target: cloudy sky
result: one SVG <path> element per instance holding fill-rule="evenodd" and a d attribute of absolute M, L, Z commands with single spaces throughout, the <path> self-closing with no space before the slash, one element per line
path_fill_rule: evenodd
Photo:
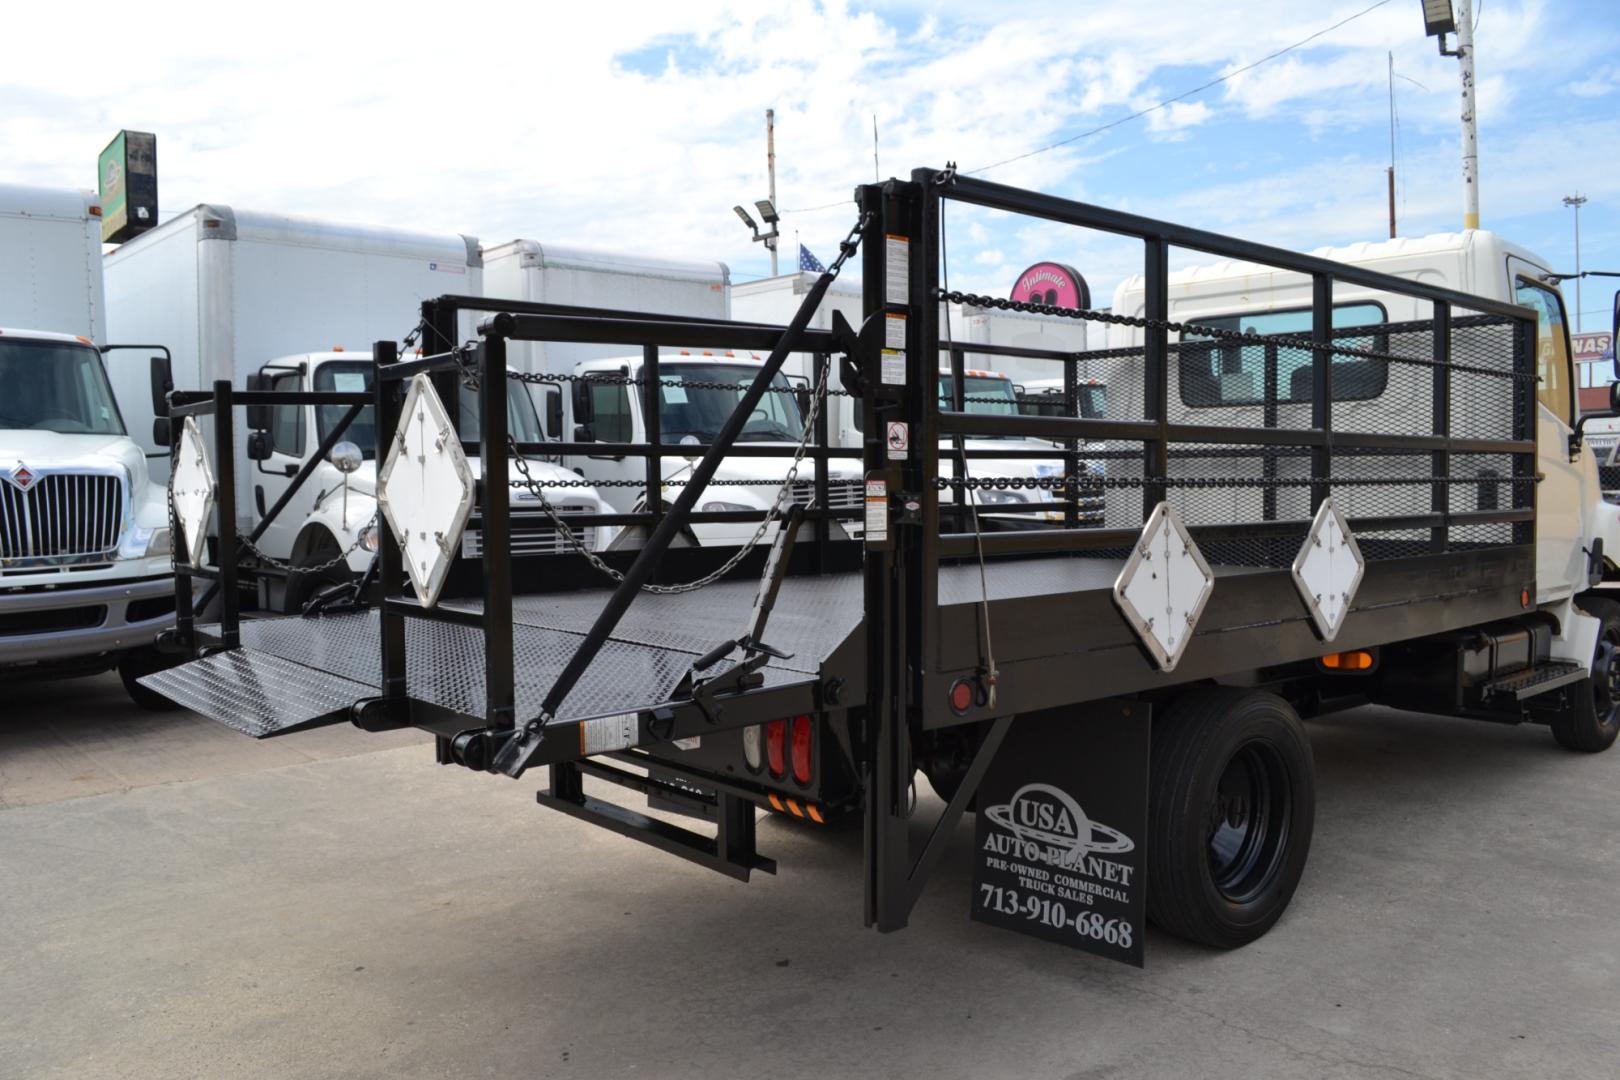
<path fill-rule="evenodd" d="M 1423 36 L 1419 0 L 1391 0 L 1304 46 L 1158 111 L 1031 157 L 1028 151 L 1073 137 L 1216 79 L 1368 8 L 1375 0 L 1061 2 L 707 2 L 369 4 L 191 5 L 159 1 L 154 5 L 15 5 L 0 85 L 0 179 L 93 187 L 96 152 L 119 127 L 157 132 L 163 216 L 200 201 L 471 234 L 492 242 L 518 237 L 728 262 L 739 282 L 768 273 L 768 261 L 729 209 L 766 194 L 764 109 L 775 108 L 784 258 L 792 260 L 795 236 L 826 261 L 851 221 L 850 188 L 873 177 L 873 115 L 883 176 L 954 159 L 966 171 L 1019 157 L 983 176 L 1299 249 L 1385 235 L 1385 172 L 1392 149 L 1387 55 L 1394 54 L 1400 230 L 1410 236 L 1460 227 L 1456 65 Z M 1613 0 L 1477 0 L 1482 223 L 1572 268 L 1572 216 L 1560 199 L 1579 190 L 1591 198 L 1581 218 L 1585 267 L 1620 270 L 1620 21 Z M 1116 244 L 962 218 L 952 228 L 953 285 L 1004 292 L 1023 265 L 1048 257 L 1078 265 L 1104 299 L 1132 261 Z M 1607 326 L 1610 283 L 1585 289 L 1586 328 Z"/>

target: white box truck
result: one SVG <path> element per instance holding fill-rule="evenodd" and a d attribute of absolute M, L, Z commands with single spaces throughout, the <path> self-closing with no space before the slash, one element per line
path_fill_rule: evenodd
<path fill-rule="evenodd" d="M 0 680 L 91 674 L 117 667 L 136 702 L 162 708 L 164 700 L 133 681 L 161 665 L 152 638 L 172 621 L 174 599 L 165 493 L 149 476 L 148 462 L 113 394 L 100 344 L 106 341 L 98 199 L 89 193 L 0 184 Z M 127 362 L 142 388 L 140 397 L 149 400 L 149 367 Z"/>
<path fill-rule="evenodd" d="M 446 293 L 478 295 L 483 285 L 478 240 L 464 235 L 332 222 L 200 204 L 112 252 L 105 259 L 109 323 L 120 336 L 171 343 L 176 389 L 207 390 L 219 379 L 245 389 L 250 379 L 276 390 L 355 391 L 370 387 L 371 344 L 378 340 L 403 340 L 419 324 L 421 302 Z M 261 601 L 276 609 L 299 605 L 311 595 L 311 587 L 362 572 L 371 559 L 374 472 L 371 411 L 368 407 L 348 432 L 364 460 L 348 473 L 323 460 L 257 542 L 263 565 Z M 258 421 L 238 425 L 250 452 L 236 456 L 237 526 L 247 536 L 321 443 L 336 410 L 282 405 L 256 412 Z M 511 395 L 519 431 L 538 426 L 528 394 Z M 602 508 L 593 490 L 569 489 L 559 506 Z M 578 480 L 552 465 L 536 464 L 539 480 Z M 344 559 L 320 574 L 300 573 L 340 555 Z M 422 342 L 428 349 L 443 350 L 456 342 Z"/>

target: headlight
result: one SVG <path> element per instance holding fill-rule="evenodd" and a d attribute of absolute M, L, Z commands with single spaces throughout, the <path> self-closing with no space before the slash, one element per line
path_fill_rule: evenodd
<path fill-rule="evenodd" d="M 1034 474 L 1038 477 L 1052 477 L 1062 475 L 1064 467 L 1062 463 L 1056 462 L 1037 462 L 1034 467 Z"/>
<path fill-rule="evenodd" d="M 701 508 L 704 512 L 758 512 L 760 507 L 721 501 L 711 501 L 703 504 Z"/>
<path fill-rule="evenodd" d="M 149 542 L 145 553 L 147 557 L 155 557 L 168 555 L 172 553 L 172 536 L 169 528 L 162 527 L 155 530 Z"/>
<path fill-rule="evenodd" d="M 1023 493 L 1008 490 L 988 489 L 979 489 L 977 494 L 980 504 L 991 505 L 1020 504 L 1028 501 Z"/>
<path fill-rule="evenodd" d="M 360 548 L 368 552 L 374 552 L 378 549 L 379 539 L 379 533 L 376 525 L 368 525 L 361 532 L 359 536 Z"/>

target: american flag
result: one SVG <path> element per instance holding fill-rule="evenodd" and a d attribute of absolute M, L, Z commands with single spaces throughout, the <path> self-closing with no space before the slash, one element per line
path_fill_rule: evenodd
<path fill-rule="evenodd" d="M 825 267 L 809 250 L 806 246 L 801 243 L 800 247 L 799 266 L 801 271 L 820 273 L 825 272 Z"/>

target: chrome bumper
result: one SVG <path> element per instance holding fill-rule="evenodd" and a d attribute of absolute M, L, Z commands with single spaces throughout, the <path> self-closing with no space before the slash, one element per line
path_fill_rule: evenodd
<path fill-rule="evenodd" d="M 174 578 L 160 577 L 95 586 L 53 589 L 41 588 L 15 592 L 4 591 L 9 582 L 0 581 L 0 666 L 77 658 L 152 644 L 155 634 L 174 623 L 173 609 L 143 620 L 130 621 L 130 605 L 142 601 L 174 596 Z M 41 622 L 47 622 L 43 613 L 58 613 L 87 608 L 86 621 L 95 616 L 97 607 L 102 609 L 96 622 L 78 627 L 18 633 L 12 632 L 28 613 L 41 613 Z"/>

